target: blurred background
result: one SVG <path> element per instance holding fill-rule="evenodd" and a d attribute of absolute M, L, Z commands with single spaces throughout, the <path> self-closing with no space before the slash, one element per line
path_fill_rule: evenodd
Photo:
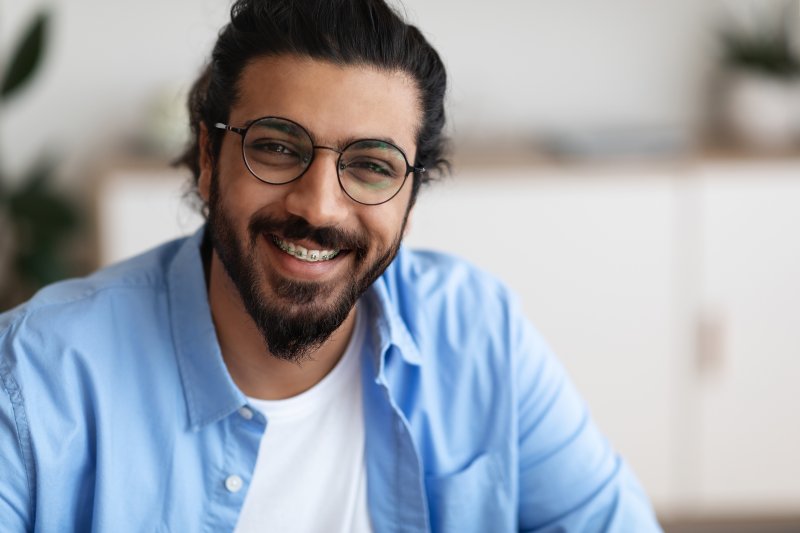
<path fill-rule="evenodd" d="M 478 2 L 405 0 L 398 8 L 425 33 L 443 57 L 450 74 L 449 109 L 455 175 L 422 191 L 407 241 L 410 245 L 454 251 L 502 277 L 522 296 L 525 309 L 564 361 L 610 440 L 632 464 L 649 493 L 667 532 L 800 531 L 800 130 L 800 1 L 579 0 Z M 202 222 L 189 197 L 188 172 L 168 165 L 186 143 L 185 93 L 207 56 L 230 7 L 226 0 L 79 0 L 0 0 L 0 311 L 14 306 L 46 282 L 86 273 L 193 230 Z"/>

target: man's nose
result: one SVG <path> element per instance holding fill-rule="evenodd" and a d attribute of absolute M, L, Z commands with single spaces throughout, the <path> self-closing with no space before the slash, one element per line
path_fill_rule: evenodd
<path fill-rule="evenodd" d="M 288 185 L 291 189 L 285 197 L 285 207 L 289 213 L 302 217 L 312 225 L 317 227 L 332 226 L 339 224 L 347 217 L 351 202 L 340 186 L 337 173 L 338 153 L 328 149 L 318 149 L 309 167 L 301 177 Z"/>

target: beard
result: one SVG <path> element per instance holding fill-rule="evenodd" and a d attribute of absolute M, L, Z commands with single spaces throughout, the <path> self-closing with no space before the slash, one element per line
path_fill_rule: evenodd
<path fill-rule="evenodd" d="M 245 309 L 261 334 L 268 352 L 274 357 L 287 361 L 300 363 L 308 359 L 346 319 L 360 297 L 389 266 L 398 252 L 410 209 L 407 209 L 398 235 L 386 251 L 378 250 L 376 259 L 369 260 L 369 238 L 365 232 L 354 232 L 335 227 L 314 227 L 301 217 L 290 215 L 282 219 L 256 214 L 249 220 L 246 239 L 237 237 L 234 223 L 222 204 L 219 192 L 218 175 L 216 168 L 211 178 L 208 208 L 207 227 L 210 241 L 224 268 L 237 289 Z M 258 268 L 257 245 L 262 238 L 270 241 L 270 235 L 280 235 L 282 239 L 295 240 L 310 239 L 324 249 L 347 250 L 347 254 L 352 256 L 353 267 L 349 275 L 325 282 L 298 281 L 283 277 L 274 270 L 264 271 Z M 273 290 L 271 295 L 266 291 L 267 285 Z"/>

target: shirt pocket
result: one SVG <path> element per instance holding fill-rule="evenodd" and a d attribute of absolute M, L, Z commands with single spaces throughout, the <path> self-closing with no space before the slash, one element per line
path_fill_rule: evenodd
<path fill-rule="evenodd" d="M 509 495 L 509 488 L 499 467 L 497 457 L 492 454 L 483 454 L 478 456 L 464 468 L 452 474 L 444 476 L 426 476 L 426 485 L 433 533 L 453 532 L 464 533 L 476 533 L 514 531 L 516 511 L 512 507 Z"/>

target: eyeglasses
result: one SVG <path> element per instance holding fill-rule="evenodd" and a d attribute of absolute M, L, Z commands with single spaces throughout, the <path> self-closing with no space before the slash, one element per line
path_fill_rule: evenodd
<path fill-rule="evenodd" d="M 242 137 L 242 153 L 245 164 L 252 175 L 263 182 L 276 185 L 287 184 L 302 177 L 314 160 L 315 151 L 319 149 L 329 150 L 339 154 L 336 166 L 339 184 L 344 192 L 357 203 L 368 205 L 378 205 L 389 201 L 401 190 L 408 175 L 413 172 L 422 173 L 426 168 L 411 166 L 403 150 L 388 141 L 373 139 L 362 139 L 351 142 L 340 150 L 335 148 L 315 144 L 307 130 L 291 120 L 279 117 L 264 117 L 256 120 L 243 128 L 235 127 L 222 123 L 216 123 L 214 127 L 236 133 Z"/>

